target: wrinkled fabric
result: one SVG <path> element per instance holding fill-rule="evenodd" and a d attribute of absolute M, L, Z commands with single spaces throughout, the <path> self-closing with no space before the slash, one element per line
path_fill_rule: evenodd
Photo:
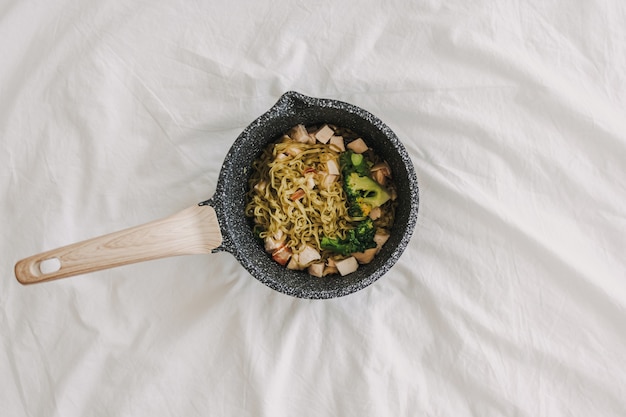
<path fill-rule="evenodd" d="M 626 6 L 618 0 L 600 2 L 378 1 L 349 2 L 227 1 L 5 1 L 0 8 L 0 173 L 2 233 L 0 252 L 0 403 L 5 416 L 486 416 L 626 416 L 626 74 Z M 211 197 L 226 153 L 239 133 L 288 90 L 347 101 L 374 113 L 395 131 L 410 153 L 420 185 L 419 217 L 413 238 L 397 264 L 372 286 L 345 297 L 322 301 L 297 299 L 273 291 L 254 279 L 227 253 L 166 258 L 31 286 L 20 286 L 13 274 L 14 263 L 29 255 L 160 218 Z"/>

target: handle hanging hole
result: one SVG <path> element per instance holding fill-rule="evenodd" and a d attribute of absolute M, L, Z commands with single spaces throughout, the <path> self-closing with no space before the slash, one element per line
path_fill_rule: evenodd
<path fill-rule="evenodd" d="M 39 263 L 39 270 L 43 275 L 53 273 L 59 271 L 61 267 L 61 263 L 59 259 L 55 257 L 56 258 L 51 258 L 43 260 Z"/>

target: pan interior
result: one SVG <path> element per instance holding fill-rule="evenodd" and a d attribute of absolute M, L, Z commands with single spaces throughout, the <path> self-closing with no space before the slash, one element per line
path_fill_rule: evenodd
<path fill-rule="evenodd" d="M 390 129 L 370 113 L 349 104 L 334 100 L 315 99 L 296 93 L 286 93 L 269 111 L 261 116 L 246 128 L 237 139 L 227 155 L 222 168 L 214 201 L 225 237 L 223 248 L 234 254 L 240 263 L 256 278 L 270 287 L 283 293 L 302 298 L 329 298 L 347 295 L 373 283 L 395 263 L 404 249 L 413 230 L 417 213 L 418 196 L 417 183 L 411 162 L 404 148 Z M 372 262 L 366 265 L 361 265 L 357 271 L 346 276 L 329 276 L 321 278 L 312 277 L 304 271 L 293 271 L 281 266 L 273 261 L 253 234 L 250 221 L 244 214 L 248 179 L 251 173 L 251 165 L 264 148 L 297 123 L 307 125 L 329 123 L 349 128 L 361 135 L 371 148 L 390 164 L 398 190 L 399 202 L 390 238 Z"/>

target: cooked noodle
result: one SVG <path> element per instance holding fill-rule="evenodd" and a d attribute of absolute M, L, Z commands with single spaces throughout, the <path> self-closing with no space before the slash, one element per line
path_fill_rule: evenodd
<path fill-rule="evenodd" d="M 268 186 L 264 187 L 264 194 L 252 193 L 246 208 L 246 215 L 254 217 L 256 225 L 262 230 L 258 235 L 262 238 L 283 233 L 290 237 L 286 244 L 297 254 L 308 243 L 319 249 L 322 235 L 345 238 L 346 231 L 350 229 L 345 201 L 344 191 L 339 181 L 333 182 L 325 189 L 307 187 L 307 182 L 314 173 L 323 171 L 328 160 L 337 160 L 339 153 L 324 144 L 305 144 L 282 140 L 266 149 L 261 157 L 254 162 L 252 175 L 249 182 L 252 190 L 255 184 L 266 182 Z M 284 154 L 288 147 L 297 147 L 301 152 L 292 157 L 277 159 L 277 155 Z M 291 197 L 299 190 L 303 190 L 305 194 L 301 199 L 292 200 Z"/>

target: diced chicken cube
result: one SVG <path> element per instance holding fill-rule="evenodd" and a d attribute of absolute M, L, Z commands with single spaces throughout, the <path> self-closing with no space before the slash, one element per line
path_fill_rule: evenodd
<path fill-rule="evenodd" d="M 328 189 L 331 185 L 333 183 L 337 181 L 339 177 L 339 175 L 325 174 L 322 179 L 320 184 L 320 188 L 324 189 Z"/>
<path fill-rule="evenodd" d="M 372 177 L 381 185 L 385 185 L 387 179 L 391 177 L 391 170 L 389 166 L 386 162 L 376 164 L 370 169 Z"/>
<path fill-rule="evenodd" d="M 307 266 L 311 262 L 321 259 L 321 255 L 316 249 L 309 245 L 305 245 L 302 251 L 298 255 L 298 263 L 303 267 Z"/>
<path fill-rule="evenodd" d="M 284 266 L 288 262 L 292 255 L 292 251 L 286 246 L 284 245 L 272 252 L 272 259 L 278 263 Z"/>
<path fill-rule="evenodd" d="M 325 266 L 323 274 L 324 276 L 338 273 L 339 271 L 337 270 L 335 260 L 332 258 L 328 258 L 326 262 L 326 266 Z"/>
<path fill-rule="evenodd" d="M 333 147 L 335 147 L 337 151 L 341 152 L 345 152 L 345 147 L 344 140 L 342 136 L 332 136 L 330 139 L 329 144 Z"/>
<path fill-rule="evenodd" d="M 352 273 L 358 269 L 358 262 L 355 257 L 351 256 L 335 263 L 337 269 L 342 276 Z"/>
<path fill-rule="evenodd" d="M 285 238 L 282 232 L 278 235 L 278 234 L 274 236 L 269 236 L 264 239 L 264 245 L 265 249 L 268 253 L 272 253 L 276 250 L 284 246 L 285 240 Z"/>
<path fill-rule="evenodd" d="M 366 264 L 372 261 L 375 255 L 378 251 L 378 248 L 371 248 L 369 249 L 368 249 L 363 252 L 352 253 L 352 256 L 357 259 L 358 263 L 362 264 Z"/>
<path fill-rule="evenodd" d="M 303 270 L 304 268 L 299 262 L 299 254 L 293 254 L 287 265 L 287 268 L 293 270 Z"/>
<path fill-rule="evenodd" d="M 393 202 L 394 201 L 396 200 L 398 196 L 395 187 L 389 190 L 390 192 L 390 198 Z"/>
<path fill-rule="evenodd" d="M 311 190 L 311 189 L 315 188 L 316 184 L 315 175 L 313 174 L 309 174 L 305 176 L 306 178 L 306 182 L 305 186 L 309 189 Z"/>
<path fill-rule="evenodd" d="M 372 220 L 376 220 L 380 218 L 382 214 L 382 211 L 380 207 L 375 207 L 370 211 L 369 216 Z"/>
<path fill-rule="evenodd" d="M 331 159 L 326 162 L 327 169 L 329 174 L 334 175 L 338 175 L 340 174 L 339 167 L 336 160 L 332 159 Z"/>
<path fill-rule="evenodd" d="M 297 155 L 303 151 L 300 144 L 297 143 L 293 143 L 286 146 L 284 152 L 288 155 L 292 156 L 296 156 Z"/>
<path fill-rule="evenodd" d="M 308 268 L 308 273 L 313 276 L 320 277 L 322 277 L 324 273 L 325 264 L 320 262 L 316 263 L 312 263 Z"/>
<path fill-rule="evenodd" d="M 260 181 L 254 185 L 254 190 L 261 194 L 263 194 L 265 191 L 267 185 L 267 181 L 266 181 L 262 180 L 264 181 Z"/>
<path fill-rule="evenodd" d="M 334 267 L 325 266 L 327 267 L 324 267 L 323 276 L 334 274 L 335 274 L 339 272 L 336 267 L 332 266 Z"/>
<path fill-rule="evenodd" d="M 377 245 L 377 250 L 379 251 L 389 238 L 390 235 L 387 233 L 379 231 L 377 231 L 374 236 L 374 240 Z"/>
<path fill-rule="evenodd" d="M 348 143 L 347 147 L 353 151 L 354 152 L 360 154 L 368 150 L 368 146 L 367 145 L 363 140 L 362 138 L 359 138 L 355 140 L 349 143 Z"/>
<path fill-rule="evenodd" d="M 372 178 L 379 184 L 383 186 L 384 186 L 386 182 L 386 178 L 380 170 L 376 171 L 371 171 Z"/>
<path fill-rule="evenodd" d="M 334 134 L 334 130 L 327 125 L 324 125 L 320 130 L 315 133 L 315 138 L 320 142 L 325 144 L 328 143 L 331 138 Z"/>
<path fill-rule="evenodd" d="M 304 125 L 300 124 L 298 124 L 289 131 L 289 135 L 292 139 L 296 141 L 296 142 L 307 143 L 311 140 L 308 133 Z"/>

